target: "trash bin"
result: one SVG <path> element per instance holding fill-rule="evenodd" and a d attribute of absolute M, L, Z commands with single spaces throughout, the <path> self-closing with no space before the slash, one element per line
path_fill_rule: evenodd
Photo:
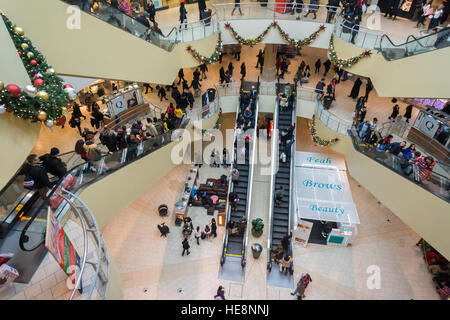
<path fill-rule="evenodd" d="M 261 245 L 257 243 L 254 243 L 251 247 L 252 252 L 253 256 L 254 259 L 258 259 L 261 254 L 262 250 L 263 249 Z"/>

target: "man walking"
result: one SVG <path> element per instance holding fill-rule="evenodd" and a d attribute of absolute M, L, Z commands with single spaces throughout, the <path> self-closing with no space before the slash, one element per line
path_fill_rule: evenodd
<path fill-rule="evenodd" d="M 240 4 L 240 0 L 235 0 L 235 4 L 231 14 L 233 17 L 234 13 L 234 11 L 235 11 L 237 7 L 239 10 L 240 15 L 242 16 L 243 14 L 241 10 Z"/>
<path fill-rule="evenodd" d="M 190 253 L 189 249 L 190 247 L 189 242 L 187 238 L 184 238 L 184 240 L 182 242 L 183 249 L 182 256 L 184 256 L 184 254 L 186 251 L 188 256 Z"/>

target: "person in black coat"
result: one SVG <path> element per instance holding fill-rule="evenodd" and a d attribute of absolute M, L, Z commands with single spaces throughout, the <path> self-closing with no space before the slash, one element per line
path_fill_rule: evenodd
<path fill-rule="evenodd" d="M 73 108 L 72 115 L 80 118 L 82 117 L 82 118 L 86 119 L 86 116 L 83 115 L 80 109 L 80 105 L 78 103 L 74 102 L 73 104 Z"/>
<path fill-rule="evenodd" d="M 202 18 L 202 11 L 203 13 L 206 9 L 206 5 L 205 0 L 198 0 L 199 16 L 199 20 L 202 20 L 203 16 Z"/>
<path fill-rule="evenodd" d="M 412 115 L 412 110 L 413 106 L 412 105 L 408 105 L 406 108 L 406 110 L 404 116 L 406 118 L 406 122 L 410 123 L 409 122 L 409 121 Z"/>
<path fill-rule="evenodd" d="M 365 99 L 366 102 L 368 99 L 369 94 L 373 89 L 373 85 L 369 77 L 367 80 L 366 88 Z"/>
<path fill-rule="evenodd" d="M 290 233 L 286 233 L 284 237 L 283 238 L 282 237 L 281 244 L 285 253 L 287 253 L 289 251 L 289 247 L 292 236 L 292 231 L 291 229 Z"/>
<path fill-rule="evenodd" d="M 50 152 L 50 153 L 44 155 L 39 158 L 42 162 L 42 165 L 46 168 L 48 172 L 55 176 L 56 176 L 60 179 L 62 179 L 67 172 L 66 164 L 60 159 L 56 156 L 60 153 L 58 148 L 52 148 Z"/>
<path fill-rule="evenodd" d="M 179 81 L 177 84 L 178 85 L 180 84 L 182 80 L 185 80 L 184 76 L 184 72 L 182 68 L 181 67 L 178 73 Z"/>
<path fill-rule="evenodd" d="M 358 97 L 360 88 L 362 84 L 360 77 L 358 77 L 353 86 L 350 95 L 348 97 L 355 99 Z"/>
<path fill-rule="evenodd" d="M 329 70 L 330 70 L 331 66 L 331 62 L 328 58 L 323 64 L 325 68 L 325 71 L 323 76 L 325 77 Z"/>
<path fill-rule="evenodd" d="M 206 63 L 204 63 L 200 65 L 201 74 L 201 78 L 200 80 L 202 81 L 207 78 L 206 72 L 208 72 L 208 68 Z"/>
<path fill-rule="evenodd" d="M 399 113 L 399 106 L 400 105 L 396 104 L 393 106 L 393 110 L 391 114 L 388 118 L 390 120 L 392 119 L 394 123 L 395 121 L 395 120 Z"/>
<path fill-rule="evenodd" d="M 179 30 L 181 30 L 183 23 L 185 27 L 186 30 L 187 28 L 187 11 L 184 3 L 181 3 L 180 6 L 179 13 L 180 11 L 179 20 L 180 18 L 180 23 Z"/>
<path fill-rule="evenodd" d="M 38 190 L 42 198 L 45 198 L 48 189 L 53 187 L 54 183 L 50 182 L 47 174 L 47 170 L 42 164 L 40 160 L 36 154 L 30 154 L 27 158 L 25 163 L 19 172 L 19 175 L 25 175 L 27 180 L 32 179 L 34 182 L 32 189 Z"/>
<path fill-rule="evenodd" d="M 154 24 L 155 22 L 155 18 L 156 10 L 152 0 L 146 0 L 145 3 L 145 11 L 149 14 L 149 18 Z"/>
<path fill-rule="evenodd" d="M 187 99 L 189 103 L 191 111 L 193 109 L 195 100 L 193 95 L 191 91 L 187 92 Z"/>
<path fill-rule="evenodd" d="M 162 99 L 165 98 L 163 99 L 168 100 L 166 96 L 166 94 L 165 90 L 163 86 L 160 86 L 159 90 L 158 91 L 158 97 L 160 97 L 160 101 L 164 100 Z"/>
<path fill-rule="evenodd" d="M 231 61 L 228 66 L 228 72 L 230 76 L 231 78 L 233 74 L 234 67 Z"/>
<path fill-rule="evenodd" d="M 225 83 L 225 72 L 223 67 L 221 67 L 219 71 L 219 76 L 220 82 L 222 85 L 224 81 Z"/>
<path fill-rule="evenodd" d="M 245 78 L 246 72 L 246 68 L 245 63 L 244 61 L 241 65 L 241 68 L 240 73 L 242 76 L 241 81 Z"/>
<path fill-rule="evenodd" d="M 316 75 L 318 72 L 319 74 L 320 68 L 322 64 L 320 60 L 320 58 L 316 61 L 315 66 L 315 71 Z"/>
<path fill-rule="evenodd" d="M 183 249 L 182 256 L 184 256 L 184 254 L 186 251 L 188 256 L 190 253 L 189 249 L 190 247 L 189 242 L 187 238 L 184 238 L 183 242 L 182 240 L 182 245 Z"/>

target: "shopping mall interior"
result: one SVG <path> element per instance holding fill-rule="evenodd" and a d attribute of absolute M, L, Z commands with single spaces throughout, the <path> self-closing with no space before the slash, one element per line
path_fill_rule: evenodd
<path fill-rule="evenodd" d="M 450 85 L 450 25 L 448 0 L 272 0 L 251 2 L 215 0 L 0 0 L 0 122 L 2 159 L 0 169 L 0 300 L 448 300 L 450 296 L 450 242 L 446 236 L 450 226 Z"/>

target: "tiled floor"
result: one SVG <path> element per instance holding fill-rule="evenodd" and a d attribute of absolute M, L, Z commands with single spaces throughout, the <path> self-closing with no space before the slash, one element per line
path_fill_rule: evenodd
<path fill-rule="evenodd" d="M 180 193 L 190 166 L 184 165 L 176 168 L 154 185 L 142 196 L 121 213 L 102 230 L 112 257 L 116 263 L 122 278 L 125 299 L 211 299 L 219 285 L 224 285 L 228 299 L 293 299 L 289 289 L 266 286 L 265 280 L 266 264 L 265 251 L 257 261 L 249 255 L 246 270 L 246 278 L 243 284 L 230 281 L 218 280 L 219 261 L 222 248 L 223 227 L 219 227 L 217 239 L 201 241 L 200 247 L 191 240 L 191 255 L 181 257 L 181 229 L 173 224 L 173 213 L 167 218 L 160 218 L 157 213 L 157 205 L 167 203 L 170 209 Z M 353 245 L 345 248 L 310 245 L 306 248 L 294 247 L 295 275 L 308 271 L 314 280 L 306 291 L 306 299 L 438 299 L 431 280 L 419 250 L 415 245 L 418 236 L 354 180 L 349 176 L 353 196 L 361 221 L 358 238 Z M 251 217 L 267 217 L 269 185 L 266 178 L 255 174 Z M 305 121 L 299 121 L 297 133 L 297 150 L 321 152 L 333 152 L 325 148 L 315 147 L 311 142 Z M 381 271 L 381 290 L 369 290 L 366 285 L 368 276 L 366 272 L 368 265 L 378 265 Z M 205 215 L 204 209 L 191 208 L 189 213 L 193 218 L 194 225 L 207 223 L 211 217 Z M 202 167 L 200 181 L 210 176 L 217 177 L 225 171 Z M 156 225 L 165 220 L 171 231 L 168 238 L 161 238 Z M 249 245 L 256 241 L 264 244 L 267 238 L 266 233 L 259 239 L 249 238 Z"/>

